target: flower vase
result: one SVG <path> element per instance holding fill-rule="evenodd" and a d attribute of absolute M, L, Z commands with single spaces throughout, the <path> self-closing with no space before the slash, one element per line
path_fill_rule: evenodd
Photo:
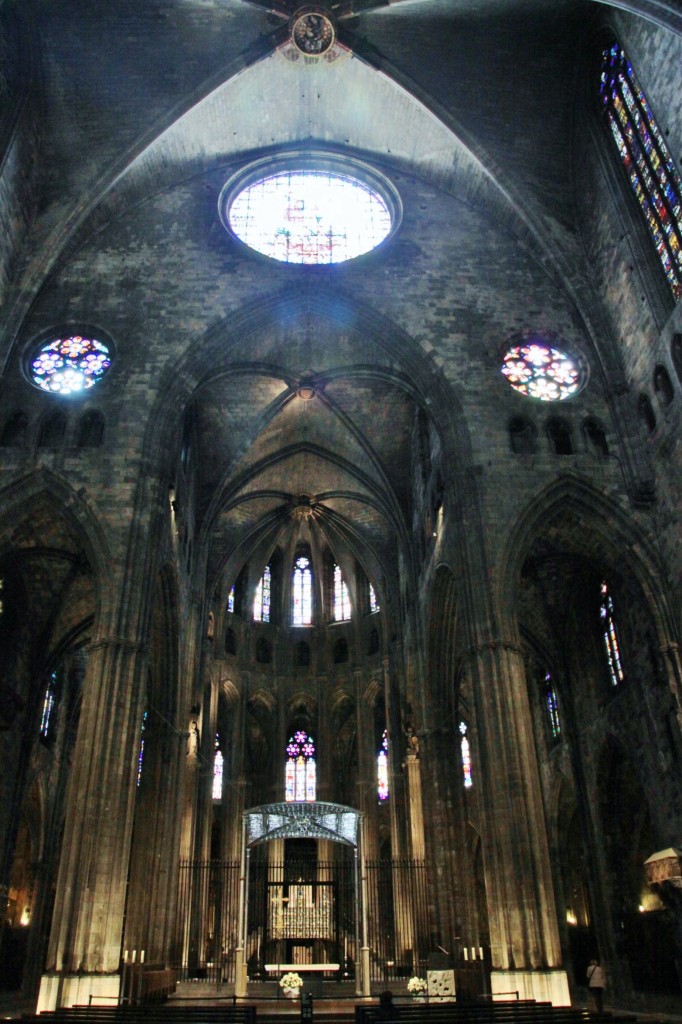
<path fill-rule="evenodd" d="M 299 988 L 289 988 L 285 987 L 283 990 L 283 994 L 285 998 L 292 999 L 297 999 L 299 996 Z"/>

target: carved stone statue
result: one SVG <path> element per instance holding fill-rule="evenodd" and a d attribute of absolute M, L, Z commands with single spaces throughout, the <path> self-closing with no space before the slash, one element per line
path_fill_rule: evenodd
<path fill-rule="evenodd" d="M 192 760 L 196 759 L 198 755 L 200 739 L 198 725 L 196 719 L 192 718 L 189 724 L 189 730 L 187 744 L 187 757 Z"/>
<path fill-rule="evenodd" d="M 411 756 L 418 757 L 420 749 L 419 739 L 411 723 L 406 726 L 407 744 L 406 755 Z"/>

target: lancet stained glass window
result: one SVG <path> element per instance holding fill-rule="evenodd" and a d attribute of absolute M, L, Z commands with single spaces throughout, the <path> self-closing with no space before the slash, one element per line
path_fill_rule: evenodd
<path fill-rule="evenodd" d="M 268 623 L 270 619 L 271 574 L 271 570 L 269 564 L 265 567 L 257 588 L 254 603 L 254 620 Z"/>
<path fill-rule="evenodd" d="M 141 781 L 144 757 L 145 743 L 145 736 L 149 713 L 146 709 L 142 716 L 140 743 L 138 754 L 138 760 L 136 784 L 139 788 Z"/>
<path fill-rule="evenodd" d="M 377 782 L 378 798 L 381 803 L 389 798 L 388 770 L 388 735 L 387 730 L 384 730 L 380 748 L 377 757 Z"/>
<path fill-rule="evenodd" d="M 289 740 L 286 750 L 287 758 L 285 769 L 285 801 L 290 802 L 315 801 L 316 797 L 316 773 L 315 750 L 313 738 L 302 730 L 298 730 Z"/>
<path fill-rule="evenodd" d="M 233 585 L 230 590 L 228 597 L 227 608 L 228 613 L 233 614 L 235 610 L 235 586 Z"/>
<path fill-rule="evenodd" d="M 308 557 L 301 556 L 296 559 L 293 575 L 292 585 L 293 595 L 293 625 L 298 626 L 310 625 L 312 621 L 312 574 Z"/>
<path fill-rule="evenodd" d="M 379 611 L 379 606 L 377 600 L 375 591 L 371 583 L 369 585 L 369 602 L 370 614 Z"/>
<path fill-rule="evenodd" d="M 228 204 L 227 221 L 232 231 L 246 244 L 258 252 L 282 262 L 311 265 L 339 263 L 369 252 L 380 244 L 392 231 L 392 216 L 388 205 L 380 193 L 359 178 L 346 174 L 319 169 L 286 170 L 260 178 L 240 190 Z"/>
<path fill-rule="evenodd" d="M 215 747 L 212 792 L 212 799 L 218 801 L 222 800 L 223 773 L 224 765 L 224 760 L 222 752 L 220 748 L 220 736 L 217 732 L 215 739 Z"/>
<path fill-rule="evenodd" d="M 559 740 L 561 733 L 561 725 L 559 713 L 557 696 L 554 687 L 551 673 L 546 672 L 544 676 L 544 701 L 548 718 L 550 732 L 553 740 Z"/>
<path fill-rule="evenodd" d="M 601 71 L 600 93 L 607 122 L 621 161 L 644 218 L 657 253 L 675 300 L 679 300 L 682 295 L 682 183 L 669 150 L 625 52 L 617 42 L 603 51 Z"/>
<path fill-rule="evenodd" d="M 54 670 L 49 677 L 44 697 L 40 727 L 40 735 L 43 740 L 51 739 L 55 728 L 56 712 L 56 705 L 58 700 L 59 678 L 58 670 Z"/>
<path fill-rule="evenodd" d="M 505 354 L 501 371 L 514 389 L 527 396 L 545 401 L 555 401 L 569 398 L 577 392 L 581 383 L 579 367 L 569 355 L 547 343 L 544 339 L 532 337 L 522 343 L 512 346 Z"/>
<path fill-rule="evenodd" d="M 600 605 L 600 617 L 609 673 L 612 686 L 616 687 L 624 681 L 620 647 L 614 613 L 614 605 L 606 581 L 602 581 L 600 591 L 601 596 Z"/>
<path fill-rule="evenodd" d="M 334 566 L 334 575 L 333 579 L 334 591 L 334 599 L 333 616 L 335 621 L 345 621 L 351 619 L 351 610 L 350 599 L 347 585 L 343 577 L 340 566 L 338 564 Z"/>
<path fill-rule="evenodd" d="M 108 346 L 99 340 L 87 338 L 80 335 L 74 335 L 67 337 L 54 339 L 43 344 L 35 355 L 31 363 L 31 380 L 37 387 L 49 392 L 64 394 L 72 394 L 89 388 L 101 380 L 112 364 Z"/>
<path fill-rule="evenodd" d="M 461 721 L 459 725 L 459 731 L 461 736 L 460 745 L 461 762 L 462 766 L 464 785 L 465 788 L 471 788 L 473 784 L 471 756 L 470 745 L 468 737 L 468 728 L 465 722 Z"/>

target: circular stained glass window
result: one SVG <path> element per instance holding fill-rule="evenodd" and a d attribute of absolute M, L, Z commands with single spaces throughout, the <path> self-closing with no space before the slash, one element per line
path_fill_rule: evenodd
<path fill-rule="evenodd" d="M 109 347 L 101 341 L 76 334 L 70 336 L 53 339 L 41 345 L 30 362 L 30 375 L 32 383 L 41 389 L 52 393 L 63 394 L 73 394 L 89 388 L 101 380 L 111 366 L 111 359 Z"/>
<path fill-rule="evenodd" d="M 530 339 L 526 342 L 512 346 L 505 355 L 501 370 L 513 388 L 525 395 L 545 401 L 554 401 L 566 399 L 577 393 L 583 382 L 583 377 L 578 362 L 568 354 L 540 339 Z"/>
<path fill-rule="evenodd" d="M 332 160 L 325 160 L 323 167 L 308 166 L 290 167 L 260 176 L 250 175 L 236 184 L 228 183 L 221 196 L 221 217 L 227 229 L 247 245 L 261 254 L 282 262 L 307 265 L 324 265 L 340 263 L 370 252 L 387 239 L 396 227 L 399 200 L 372 175 L 350 173 L 350 169 Z"/>

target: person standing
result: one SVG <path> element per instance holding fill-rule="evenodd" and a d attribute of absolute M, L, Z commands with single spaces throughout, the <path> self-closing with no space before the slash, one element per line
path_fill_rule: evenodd
<path fill-rule="evenodd" d="M 597 1012 L 601 1014 L 603 1011 L 603 993 L 605 986 L 605 975 L 602 967 L 597 959 L 592 959 L 588 967 L 587 972 L 588 988 L 594 999 Z"/>

